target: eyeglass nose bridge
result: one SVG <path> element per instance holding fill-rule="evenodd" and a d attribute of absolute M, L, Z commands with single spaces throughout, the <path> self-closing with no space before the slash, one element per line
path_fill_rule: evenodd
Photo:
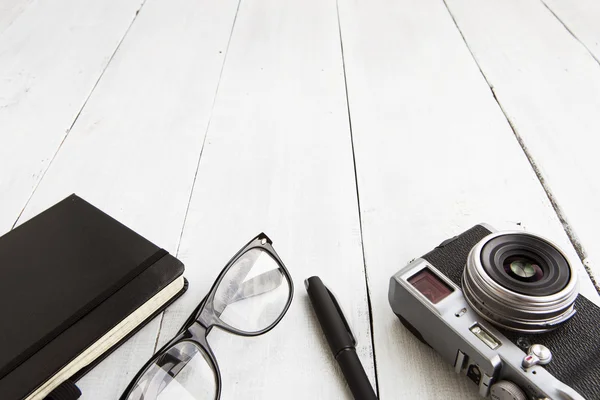
<path fill-rule="evenodd" d="M 208 328 L 202 324 L 198 320 L 197 323 L 193 323 L 187 330 L 187 334 L 184 336 L 193 338 L 196 341 L 203 345 L 208 345 L 207 338 Z"/>

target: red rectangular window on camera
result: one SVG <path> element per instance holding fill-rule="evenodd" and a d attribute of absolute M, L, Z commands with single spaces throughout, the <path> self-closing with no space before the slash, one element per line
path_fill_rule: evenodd
<path fill-rule="evenodd" d="M 434 304 L 436 304 L 440 301 L 445 298 L 453 292 L 453 289 L 444 282 L 428 268 L 425 268 L 409 278 L 408 282 L 412 284 L 418 291 Z"/>

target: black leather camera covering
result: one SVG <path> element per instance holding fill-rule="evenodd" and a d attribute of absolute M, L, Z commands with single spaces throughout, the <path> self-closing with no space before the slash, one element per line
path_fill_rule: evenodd
<path fill-rule="evenodd" d="M 543 367 L 559 380 L 571 387 L 587 399 L 600 399 L 600 309 L 586 298 L 580 295 L 575 302 L 576 314 L 556 330 L 541 334 L 525 334 L 498 328 L 499 331 L 515 344 L 525 351 L 532 344 L 542 344 L 551 350 L 553 357 L 552 361 Z M 491 232 L 481 225 L 477 225 L 452 239 L 447 240 L 433 250 L 422 257 L 438 269 L 457 285 L 461 287 L 461 279 L 469 252 L 477 243 Z"/>

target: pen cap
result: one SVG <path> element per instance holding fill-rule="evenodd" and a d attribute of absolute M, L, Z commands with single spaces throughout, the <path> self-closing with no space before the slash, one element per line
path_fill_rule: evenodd
<path fill-rule="evenodd" d="M 307 292 L 316 315 L 334 356 L 337 357 L 338 353 L 344 349 L 355 347 L 355 341 L 350 329 L 340 308 L 335 298 L 323 283 L 319 277 L 314 276 L 309 278 L 305 282 Z"/>

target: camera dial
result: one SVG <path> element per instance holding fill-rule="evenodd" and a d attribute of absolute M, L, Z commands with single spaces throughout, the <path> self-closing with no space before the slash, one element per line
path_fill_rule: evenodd
<path fill-rule="evenodd" d="M 490 398 L 493 400 L 527 400 L 527 397 L 521 388 L 510 381 L 499 381 L 494 383 L 490 389 Z"/>
<path fill-rule="evenodd" d="M 544 332 L 555 328 L 575 314 L 573 304 L 578 294 L 577 273 L 559 248 L 544 238 L 526 232 L 499 232 L 488 235 L 470 250 L 462 280 L 463 292 L 468 303 L 481 316 L 494 324 L 507 329 L 524 332 Z"/>
<path fill-rule="evenodd" d="M 501 380 L 494 384 L 492 386 L 490 390 L 490 396 L 492 400 L 527 400 L 527 397 L 521 388 L 513 382 L 505 380 Z"/>

